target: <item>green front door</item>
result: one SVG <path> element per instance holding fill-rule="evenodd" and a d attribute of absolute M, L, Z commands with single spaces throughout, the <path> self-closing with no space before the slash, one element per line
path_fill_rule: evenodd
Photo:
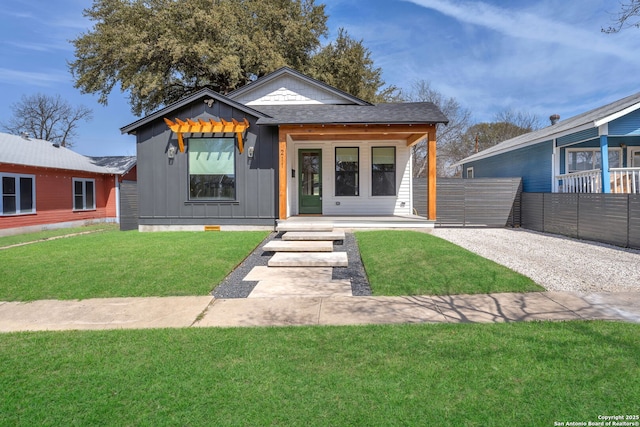
<path fill-rule="evenodd" d="M 322 153 L 320 149 L 301 149 L 299 152 L 299 214 L 322 214 L 322 190 L 321 157 Z"/>

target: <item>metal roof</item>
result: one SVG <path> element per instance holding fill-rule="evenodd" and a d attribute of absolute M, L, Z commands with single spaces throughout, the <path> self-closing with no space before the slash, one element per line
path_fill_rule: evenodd
<path fill-rule="evenodd" d="M 370 105 L 318 105 L 314 104 L 296 105 L 257 105 L 253 107 L 268 116 L 258 119 L 257 123 L 278 125 L 289 124 L 412 124 L 420 123 L 425 124 L 448 123 L 448 119 L 444 115 L 432 102 L 417 102 L 415 103 L 393 103 Z"/>
<path fill-rule="evenodd" d="M 51 142 L 43 140 L 4 133 L 0 133 L 0 163 L 58 169 L 81 171 L 98 173 L 103 174 L 114 174 L 118 173 L 107 167 L 97 164 L 89 158 L 75 152 L 67 148 L 54 146 Z"/>
<path fill-rule="evenodd" d="M 556 123 L 542 129 L 525 134 L 519 136 L 502 142 L 494 146 L 466 158 L 453 165 L 458 166 L 473 161 L 482 159 L 546 141 L 554 139 L 580 131 L 588 129 L 597 128 L 602 125 L 610 122 L 630 112 L 640 108 L 640 92 L 619 100 Z"/>
<path fill-rule="evenodd" d="M 136 164 L 137 160 L 136 156 L 103 156 L 99 157 L 89 157 L 94 164 L 108 168 L 116 174 L 123 175 L 129 172 Z"/>

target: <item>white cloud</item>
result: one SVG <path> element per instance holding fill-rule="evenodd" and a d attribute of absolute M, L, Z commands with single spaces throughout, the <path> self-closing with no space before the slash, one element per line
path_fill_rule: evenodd
<path fill-rule="evenodd" d="M 624 39 L 607 38 L 600 33 L 574 26 L 557 19 L 548 18 L 528 11 L 500 8 L 484 2 L 474 1 L 418 0 L 407 0 L 417 5 L 440 12 L 461 22 L 478 26 L 518 39 L 531 40 L 555 46 L 612 55 L 635 64 L 640 64 L 638 56 L 629 54 L 629 46 L 624 43 Z"/>
<path fill-rule="evenodd" d="M 67 73 L 63 73 L 57 70 L 49 73 L 41 72 L 34 72 L 15 70 L 4 68 L 0 68 L 0 82 L 21 85 L 31 85 L 48 87 L 61 82 L 68 82 L 70 78 Z"/>

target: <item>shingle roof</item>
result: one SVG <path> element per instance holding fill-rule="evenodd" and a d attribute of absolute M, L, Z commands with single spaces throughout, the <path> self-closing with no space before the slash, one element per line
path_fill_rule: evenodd
<path fill-rule="evenodd" d="M 253 116 L 258 117 L 262 114 L 250 107 L 237 102 L 210 89 L 206 88 L 198 91 L 157 111 L 135 121 L 125 126 L 120 129 L 121 133 L 135 134 L 138 129 L 155 120 L 161 119 L 165 117 L 170 117 L 172 112 L 203 98 L 212 98 Z"/>
<path fill-rule="evenodd" d="M 433 103 L 425 102 L 415 103 L 392 103 L 372 105 L 319 105 L 315 104 L 295 105 L 254 105 L 253 108 L 269 116 L 258 119 L 257 124 L 272 124 L 276 125 L 289 124 L 358 124 L 362 123 L 373 124 L 383 124 L 448 123 L 448 119 L 444 115 Z"/>
<path fill-rule="evenodd" d="M 556 123 L 542 129 L 512 138 L 457 162 L 454 166 L 461 165 L 468 162 L 478 160 L 527 146 L 557 138 L 561 136 L 590 128 L 595 128 L 616 118 L 615 114 L 621 112 L 629 108 L 640 108 L 640 92 L 619 100 Z"/>
<path fill-rule="evenodd" d="M 25 138 L 20 136 L 4 133 L 0 133 L 0 163 L 40 167 L 91 172 L 106 174 L 114 174 L 109 168 L 95 164 L 91 159 L 64 147 L 57 147 L 48 141 L 32 138 Z"/>

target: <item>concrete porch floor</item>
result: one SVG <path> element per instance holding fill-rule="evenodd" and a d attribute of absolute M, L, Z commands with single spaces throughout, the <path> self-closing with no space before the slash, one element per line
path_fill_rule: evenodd
<path fill-rule="evenodd" d="M 277 225 L 279 230 L 290 229 L 292 230 L 306 226 L 329 227 L 340 229 L 384 229 L 397 228 L 420 229 L 433 229 L 436 221 L 431 221 L 424 217 L 413 215 L 397 215 L 379 216 L 375 215 L 369 216 L 364 215 L 342 216 L 306 215 L 298 215 L 292 216 L 284 220 L 277 220 Z"/>

